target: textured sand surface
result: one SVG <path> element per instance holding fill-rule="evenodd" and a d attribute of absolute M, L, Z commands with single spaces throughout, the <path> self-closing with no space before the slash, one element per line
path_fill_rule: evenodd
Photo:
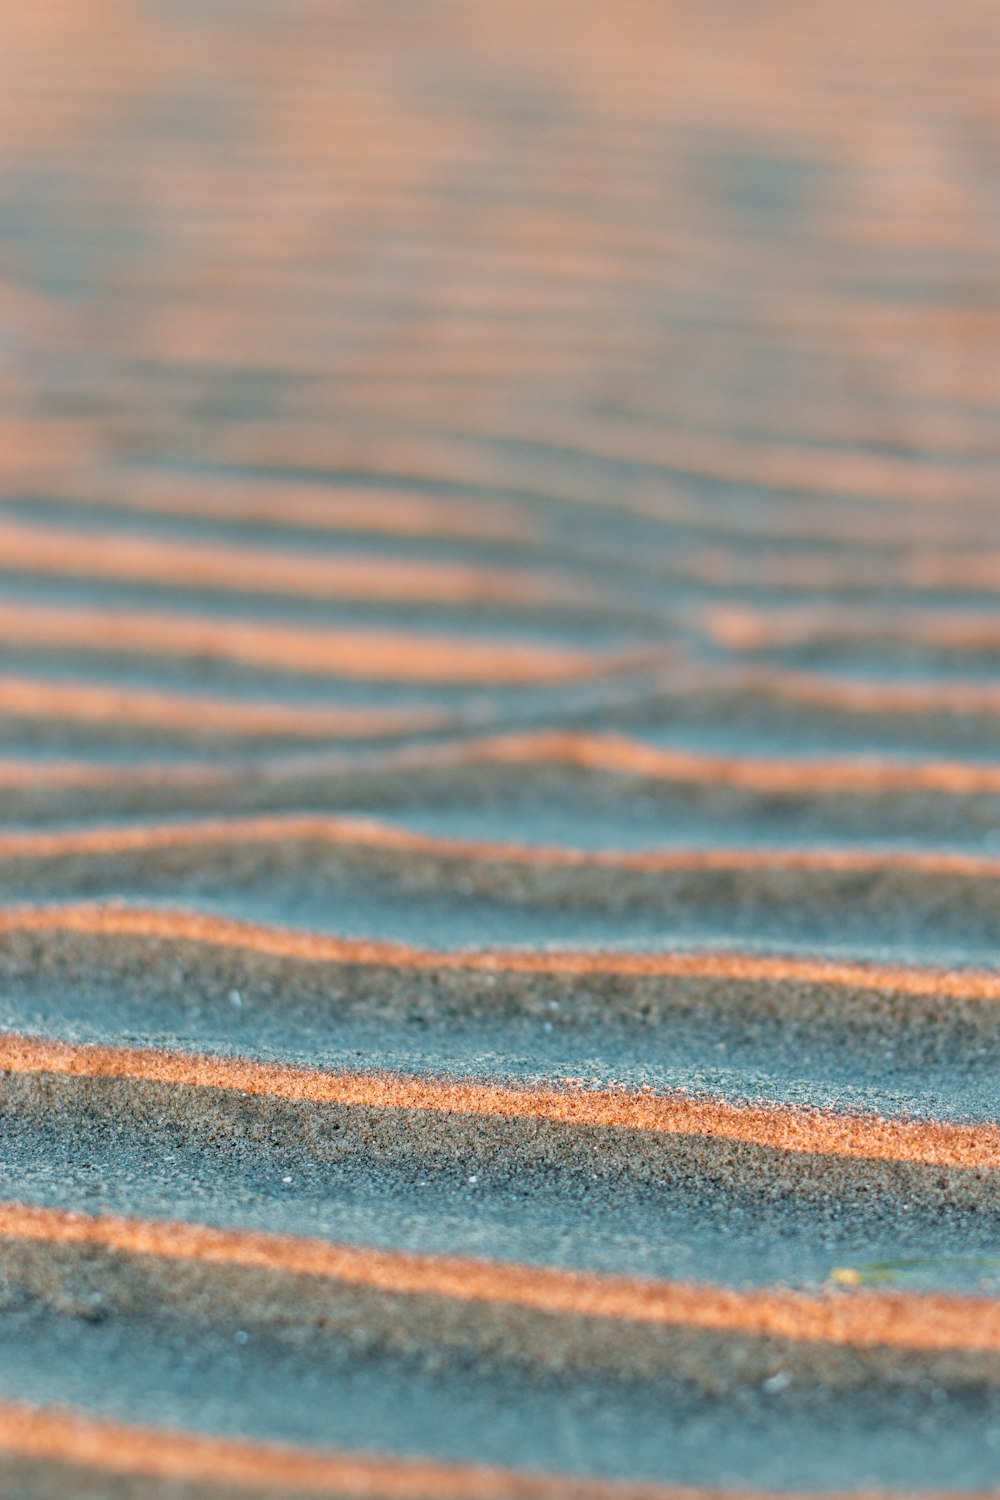
<path fill-rule="evenodd" d="M 35 1500 L 777 1500 L 996 1496 L 1000 1489 L 1000 271 L 1000 9 L 985 0 L 506 0 L 9 0 L 0 27 L 0 1494 Z"/>

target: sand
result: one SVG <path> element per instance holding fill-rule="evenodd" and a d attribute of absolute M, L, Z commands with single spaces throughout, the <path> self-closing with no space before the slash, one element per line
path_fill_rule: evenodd
<path fill-rule="evenodd" d="M 997 14 L 977 2 L 838 4 L 530 3 L 16 0 L 0 23 L 0 1492 L 32 1500 L 753 1500 L 995 1495 L 1000 1454 L 1000 761 L 1000 467 L 995 178 Z"/>

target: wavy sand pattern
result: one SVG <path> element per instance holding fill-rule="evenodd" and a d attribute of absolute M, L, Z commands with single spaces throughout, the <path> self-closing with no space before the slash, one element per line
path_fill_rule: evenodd
<path fill-rule="evenodd" d="M 1000 395 L 997 196 L 999 12 L 979 0 L 700 4 L 685 0 L 152 3 L 124 0 L 14 0 L 0 20 L 0 1182 L 0 1491 L 37 1500 L 331 1496 L 331 1500 L 841 1500 L 996 1496 L 1000 1449 L 1000 760 Z"/>

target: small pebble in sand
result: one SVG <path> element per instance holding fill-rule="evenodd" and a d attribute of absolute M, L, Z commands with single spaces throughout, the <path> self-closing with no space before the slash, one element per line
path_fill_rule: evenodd
<path fill-rule="evenodd" d="M 860 1272 L 854 1268 L 848 1267 L 837 1267 L 830 1272 L 830 1280 L 837 1285 L 853 1287 L 860 1285 L 862 1280 Z"/>
<path fill-rule="evenodd" d="M 791 1375 L 784 1371 L 779 1371 L 774 1375 L 764 1380 L 762 1384 L 762 1389 L 768 1394 L 776 1394 L 781 1392 L 786 1389 L 791 1382 Z"/>
<path fill-rule="evenodd" d="M 238 989 L 233 989 L 229 991 L 228 998 L 230 1005 L 235 1009 L 242 1009 L 244 1001 L 241 994 Z"/>
<path fill-rule="evenodd" d="M 475 1175 L 470 1175 L 467 1180 L 469 1184 L 476 1184 L 479 1178 Z"/>
<path fill-rule="evenodd" d="M 282 1177 L 282 1182 L 286 1184 L 290 1184 L 293 1179 L 291 1175 L 286 1175 Z"/>

